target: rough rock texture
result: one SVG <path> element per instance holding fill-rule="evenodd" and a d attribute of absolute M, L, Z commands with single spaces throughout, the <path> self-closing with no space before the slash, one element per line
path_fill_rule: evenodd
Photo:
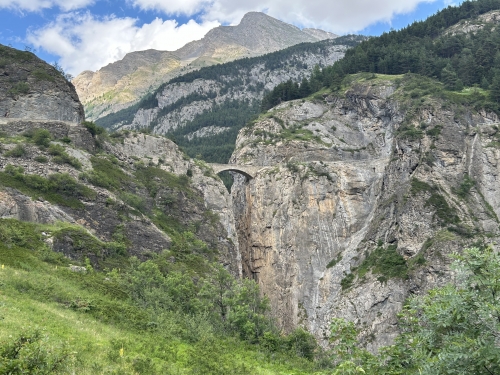
<path fill-rule="evenodd" d="M 271 90 L 279 84 L 288 80 L 299 81 L 303 78 L 310 76 L 314 66 L 319 65 L 324 66 L 331 65 L 336 61 L 344 56 L 347 47 L 343 45 L 337 45 L 333 44 L 321 48 L 317 51 L 297 52 L 272 68 L 267 67 L 264 63 L 243 67 L 238 75 L 219 76 L 217 80 L 197 79 L 191 82 L 172 83 L 165 86 L 161 93 L 157 95 L 158 107 L 147 109 L 140 109 L 135 115 L 131 125 L 115 124 L 115 129 L 125 128 L 132 129 L 152 128 L 153 133 L 164 134 L 183 126 L 194 119 L 205 111 L 209 111 L 217 106 L 234 100 L 250 102 L 254 100 L 261 100 L 265 91 Z M 172 110 L 165 114 L 160 113 L 162 109 L 174 104 L 179 100 L 194 93 L 207 97 L 181 106 Z"/>
<path fill-rule="evenodd" d="M 241 275 L 240 261 L 230 263 L 229 259 L 240 259 L 232 210 L 231 197 L 218 177 L 212 174 L 209 167 L 200 162 L 196 163 L 181 153 L 175 144 L 168 139 L 140 134 L 123 135 L 119 140 L 105 139 L 96 139 L 82 126 L 60 122 L 50 121 L 4 120 L 0 124 L 0 172 L 8 165 L 23 167 L 25 175 L 37 175 L 46 178 L 55 173 L 67 173 L 76 180 L 83 174 L 92 172 L 91 159 L 97 150 L 111 156 L 130 179 L 126 193 L 133 194 L 141 200 L 142 208 L 140 212 L 122 199 L 121 191 L 114 191 L 86 183 L 94 193 L 85 198 L 79 198 L 84 206 L 80 208 L 54 204 L 36 196 L 30 197 L 15 189 L 0 185 L 0 218 L 9 218 L 46 224 L 51 224 L 62 221 L 78 226 L 91 233 L 101 241 L 110 242 L 123 235 L 126 240 L 128 254 L 145 259 L 153 253 L 160 253 L 171 246 L 171 238 L 155 223 L 153 207 L 164 207 L 164 214 L 191 230 L 212 249 L 218 249 L 220 259 L 234 275 Z M 168 186 L 161 186 L 153 198 L 135 178 L 134 174 L 139 167 L 148 165 L 159 167 L 178 176 L 189 174 L 187 194 Z M 82 169 L 78 170 L 68 164 L 55 163 L 48 149 L 29 143 L 23 135 L 32 129 L 48 129 L 53 139 L 51 143 L 63 147 L 67 154 L 78 159 L 82 165 Z M 88 257 L 94 264 L 98 263 L 97 255 L 84 249 L 70 234 L 52 239 L 53 248 L 71 258 Z M 12 150 L 20 143 L 24 143 L 25 154 L 19 157 L 8 156 L 8 151 Z M 171 206 L 165 207 L 162 197 L 169 197 Z M 70 144 L 61 142 L 62 138 L 70 140 Z M 79 183 L 85 183 L 85 177 Z M 101 256 L 110 256 L 104 252 Z"/>
<path fill-rule="evenodd" d="M 396 314 L 409 294 L 421 292 L 450 280 L 449 255 L 475 241 L 496 242 L 499 237 L 500 156 L 498 120 L 495 114 L 468 111 L 430 96 L 414 101 L 405 92 L 405 80 L 378 78 L 365 81 L 361 78 L 342 94 L 324 96 L 323 100 L 289 102 L 274 108 L 253 125 L 240 131 L 231 163 L 266 166 L 251 180 L 238 178 L 232 190 L 244 276 L 255 278 L 271 302 L 273 312 L 284 330 L 289 331 L 300 324 L 322 339 L 328 335 L 331 317 L 342 317 L 355 322 L 362 330 L 361 337 L 370 350 L 389 344 L 398 332 Z M 373 267 L 363 276 L 358 269 L 377 247 L 396 250 L 391 257 L 405 259 L 407 277 L 385 277 L 384 273 L 372 273 Z M 476 182 L 466 189 L 468 178 Z"/>
<path fill-rule="evenodd" d="M 73 85 L 68 81 L 54 68 L 38 58 L 30 52 L 24 52 L 0 45 L 0 117 L 11 118 L 25 118 L 45 120 L 55 120 L 79 123 L 84 120 L 84 112 Z"/>
<path fill-rule="evenodd" d="M 494 30 L 496 24 L 500 23 L 500 10 L 495 10 L 480 15 L 474 19 L 468 20 L 461 20 L 460 22 L 444 31 L 444 35 L 454 35 L 470 33 L 474 33 L 482 29 L 486 26 L 489 25 L 489 26 L 493 25 Z"/>
<path fill-rule="evenodd" d="M 245 57 L 257 56 L 289 47 L 296 44 L 335 38 L 336 34 L 314 29 L 305 29 L 304 31 L 259 12 L 251 12 L 246 14 L 238 26 L 221 26 L 211 30 L 200 40 L 191 42 L 174 52 L 150 50 L 129 53 L 121 60 L 108 65 L 96 72 L 84 71 L 73 80 L 82 101 L 85 106 L 87 117 L 93 120 L 123 108 L 136 101 L 147 92 L 172 78 L 201 67 L 222 63 Z"/>

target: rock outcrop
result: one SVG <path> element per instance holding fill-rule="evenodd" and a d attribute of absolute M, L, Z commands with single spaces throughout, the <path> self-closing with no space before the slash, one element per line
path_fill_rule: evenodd
<path fill-rule="evenodd" d="M 30 52 L 23 52 L 0 44 L 0 117 L 11 118 L 22 118 L 65 121 L 79 123 L 84 120 L 84 110 L 73 85 L 63 77 L 61 73 L 40 59 Z"/>
<path fill-rule="evenodd" d="M 390 343 L 398 332 L 396 315 L 409 295 L 422 292 L 451 280 L 450 254 L 472 243 L 496 243 L 499 237 L 500 193 L 499 164 L 500 156 L 498 119 L 495 114 L 464 109 L 457 105 L 429 95 L 415 99 L 406 87 L 410 82 L 425 79 L 409 75 L 398 77 L 370 76 L 358 76 L 344 93 L 283 103 L 240 132 L 231 163 L 266 167 L 250 180 L 238 177 L 232 190 L 244 276 L 255 278 L 271 302 L 272 310 L 285 332 L 302 325 L 321 339 L 328 337 L 331 318 L 342 317 L 355 322 L 361 329 L 364 343 L 371 351 Z"/>

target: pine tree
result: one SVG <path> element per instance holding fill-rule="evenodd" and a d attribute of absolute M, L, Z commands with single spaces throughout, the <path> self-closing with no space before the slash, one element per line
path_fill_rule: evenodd
<path fill-rule="evenodd" d="M 490 86 L 490 96 L 492 100 L 498 103 L 500 103 L 500 73 L 498 72 L 497 71 Z"/>

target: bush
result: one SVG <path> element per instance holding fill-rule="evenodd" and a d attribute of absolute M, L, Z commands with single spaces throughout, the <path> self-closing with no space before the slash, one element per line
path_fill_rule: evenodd
<path fill-rule="evenodd" d="M 22 157 L 26 155 L 27 153 L 27 151 L 23 144 L 18 144 L 11 150 L 5 153 L 5 156 L 12 157 Z"/>
<path fill-rule="evenodd" d="M 17 82 L 9 91 L 8 89 L 8 94 L 14 97 L 18 96 L 22 94 L 26 94 L 29 92 L 30 88 L 27 82 Z"/>
<path fill-rule="evenodd" d="M 94 122 L 84 121 L 82 124 L 91 134 L 94 138 L 96 135 L 100 135 L 105 133 L 106 131 L 104 128 L 97 125 Z"/>
<path fill-rule="evenodd" d="M 82 165 L 79 160 L 73 157 L 66 153 L 65 149 L 63 146 L 56 144 L 51 144 L 48 151 L 50 155 L 54 155 L 52 161 L 58 164 L 68 164 L 72 166 L 77 169 L 81 169 Z"/>
<path fill-rule="evenodd" d="M 14 375 L 29 374 L 46 375 L 53 374 L 57 371 L 64 369 L 69 360 L 69 351 L 65 348 L 56 348 L 52 345 L 48 345 L 48 339 L 42 335 L 38 330 L 34 332 L 21 334 L 13 340 L 2 344 L 0 348 L 0 370 L 2 374 Z"/>
<path fill-rule="evenodd" d="M 35 144 L 41 147 L 49 147 L 51 138 L 51 135 L 49 131 L 45 129 L 34 129 L 26 134 Z"/>

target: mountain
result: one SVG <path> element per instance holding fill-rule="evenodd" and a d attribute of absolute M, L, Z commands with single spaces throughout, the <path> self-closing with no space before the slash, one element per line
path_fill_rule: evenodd
<path fill-rule="evenodd" d="M 262 56 L 237 60 L 232 62 L 204 68 L 175 78 L 164 84 L 137 104 L 98 119 L 96 123 L 110 130 L 128 129 L 133 130 L 147 130 L 153 133 L 165 135 L 175 138 L 176 142 L 192 157 L 199 155 L 206 161 L 226 163 L 233 151 L 238 131 L 259 112 L 259 104 L 264 94 L 281 83 L 290 80 L 297 83 L 311 75 L 316 66 L 328 66 L 343 57 L 345 51 L 366 38 L 359 36 L 344 36 L 335 39 L 312 43 L 304 43 Z M 205 127 L 211 130 L 204 131 Z"/>
<path fill-rule="evenodd" d="M 500 8 L 500 0 L 477 0 L 444 10 L 424 21 L 358 44 L 332 65 L 314 69 L 309 78 L 284 80 L 265 96 L 261 113 L 239 129 L 229 164 L 208 164 L 185 154 L 174 142 L 157 134 L 136 133 L 120 123 L 121 129 L 110 134 L 92 122 L 74 123 L 51 120 L 1 118 L 0 123 L 0 311 L 5 329 L 0 330 L 0 368 L 59 374 L 79 373 L 296 374 L 366 373 L 373 374 L 490 374 L 500 372 L 499 326 L 500 234 L 500 84 L 496 54 L 500 49 L 500 29 L 491 24 L 459 33 L 447 33 L 455 24 L 473 24 L 476 18 Z M 217 65 L 173 79 L 158 91 L 169 95 L 149 95 L 141 101 L 143 113 L 160 105 L 181 115 L 195 102 L 211 103 L 253 75 L 240 75 L 234 85 L 222 86 L 213 78 L 238 71 L 254 72 L 248 58 L 235 64 Z M 184 125 L 191 139 L 212 140 L 221 134 L 221 123 L 198 127 L 194 122 Z M 265 63 L 290 70 L 303 69 L 303 60 L 277 59 Z M 202 121 L 209 122 L 211 113 L 240 114 L 248 105 L 225 105 L 224 111 L 207 110 Z M 235 180 L 229 193 L 216 173 L 230 170 Z M 484 63 L 473 70 L 463 68 L 475 58 Z M 23 67 L 8 62 L 9 75 Z M 479 85 L 475 71 L 485 74 Z M 391 74 L 383 74 L 376 69 L 389 69 Z M 492 51 L 477 58 L 486 47 Z"/>
<path fill-rule="evenodd" d="M 221 26 L 211 30 L 200 40 L 192 42 L 173 52 L 150 50 L 129 53 L 121 60 L 107 65 L 96 72 L 85 71 L 78 75 L 73 81 L 86 112 L 88 118 L 93 120 L 128 106 L 170 79 L 188 71 L 241 58 L 261 55 L 289 47 L 296 44 L 336 38 L 335 34 L 315 29 L 306 29 L 302 31 L 296 27 L 285 23 L 259 12 L 250 12 L 245 15 L 238 26 Z"/>

